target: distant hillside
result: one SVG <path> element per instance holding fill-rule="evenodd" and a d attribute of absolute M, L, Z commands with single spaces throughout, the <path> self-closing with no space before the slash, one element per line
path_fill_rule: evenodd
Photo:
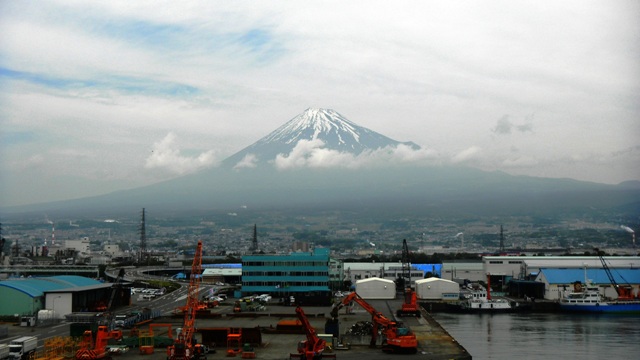
<path fill-rule="evenodd" d="M 190 211 L 234 211 L 246 207 L 250 209 L 341 209 L 382 214 L 386 212 L 435 215 L 470 215 L 495 216 L 582 213 L 610 209 L 640 215 L 640 182 L 628 182 L 615 186 L 573 180 L 514 176 L 501 172 L 487 172 L 467 167 L 426 166 L 392 160 L 393 152 L 400 147 L 405 151 L 421 151 L 420 147 L 410 142 L 400 142 L 359 126 L 332 110 L 308 109 L 272 133 L 225 160 L 221 167 L 140 188 L 88 198 L 4 209 L 3 213 L 38 212 L 74 214 L 80 215 L 126 213 L 145 207 L 157 214 Z M 353 166 L 358 162 L 370 161 L 371 158 L 387 160 L 371 166 Z M 288 167 L 278 167 L 280 161 Z"/>

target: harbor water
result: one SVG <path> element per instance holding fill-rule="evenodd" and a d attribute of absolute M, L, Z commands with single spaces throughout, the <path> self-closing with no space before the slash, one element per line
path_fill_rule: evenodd
<path fill-rule="evenodd" d="M 469 352 L 474 359 L 578 359 L 582 360 L 595 359 L 640 359 L 640 316 L 632 316 L 584 314 L 540 314 L 536 313 L 524 314 L 463 314 L 433 313 L 433 318 Z"/>

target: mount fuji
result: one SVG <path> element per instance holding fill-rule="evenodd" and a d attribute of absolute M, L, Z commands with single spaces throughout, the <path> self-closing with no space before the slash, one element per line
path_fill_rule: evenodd
<path fill-rule="evenodd" d="M 218 167 L 144 187 L 88 198 L 10 208 L 9 212 L 38 212 L 78 214 L 131 212 L 144 206 L 156 212 L 225 211 L 243 209 L 309 209 L 346 210 L 386 217 L 392 212 L 396 214 L 425 214 L 429 216 L 464 215 L 482 215 L 508 216 L 517 214 L 538 215 L 543 214 L 593 211 L 595 205 L 599 209 L 625 208 L 636 214 L 640 211 L 640 186 L 605 185 L 566 179 L 553 179 L 511 175 L 501 172 L 487 172 L 472 168 L 434 165 L 431 153 L 412 142 L 400 142 L 353 123 L 334 110 L 310 108 L 261 139 L 224 160 Z"/>
<path fill-rule="evenodd" d="M 364 153 L 405 146 L 413 150 L 420 150 L 419 146 L 412 142 L 400 142 L 358 125 L 352 122 L 337 112 L 330 109 L 309 108 L 266 136 L 223 161 L 223 168 L 232 168 L 255 167 L 269 163 L 275 164 L 276 159 L 285 159 L 292 155 L 296 149 L 303 147 L 307 151 L 301 156 L 313 156 L 313 150 L 322 150 L 324 154 L 334 155 L 343 154 L 349 154 L 355 157 Z M 300 155 L 300 150 L 295 154 Z"/>

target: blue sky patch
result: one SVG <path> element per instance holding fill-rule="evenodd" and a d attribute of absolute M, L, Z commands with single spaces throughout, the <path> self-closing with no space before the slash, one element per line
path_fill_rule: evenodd
<path fill-rule="evenodd" d="M 159 95 L 178 96 L 189 96 L 201 93 L 198 88 L 185 84 L 169 82 L 157 81 L 150 79 L 120 76 L 108 76 L 97 79 L 71 79 L 59 78 L 38 73 L 22 72 L 4 68 L 0 68 L 0 78 L 4 78 L 24 81 L 51 88 L 64 90 L 90 88 L 97 89 L 111 89 L 119 91 L 123 93 L 143 93 Z"/>

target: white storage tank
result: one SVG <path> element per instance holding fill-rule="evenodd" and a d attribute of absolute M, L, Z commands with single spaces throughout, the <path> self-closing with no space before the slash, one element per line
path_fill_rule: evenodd
<path fill-rule="evenodd" d="M 37 321 L 40 323 L 52 323 L 55 318 L 55 314 L 54 310 L 48 309 L 42 309 L 44 310 L 39 310 L 37 314 Z"/>
<path fill-rule="evenodd" d="M 396 287 L 394 281 L 375 277 L 371 278 L 356 281 L 355 288 L 356 293 L 365 300 L 374 299 L 395 299 L 396 291 Z"/>
<path fill-rule="evenodd" d="M 415 282 L 417 298 L 423 300 L 458 300 L 460 291 L 458 283 L 449 280 L 432 277 L 433 278 L 422 279 Z"/>

